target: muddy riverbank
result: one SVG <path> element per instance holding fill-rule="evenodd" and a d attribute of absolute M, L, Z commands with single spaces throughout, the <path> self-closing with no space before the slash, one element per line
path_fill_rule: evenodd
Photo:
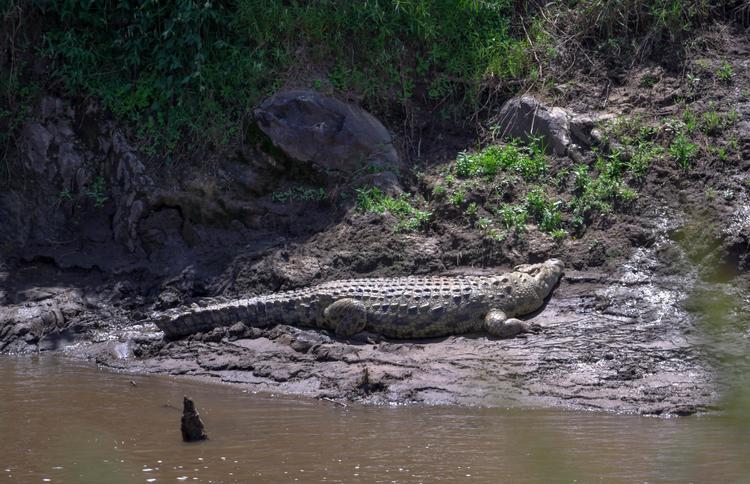
<path fill-rule="evenodd" d="M 650 415 L 684 415 L 718 409 L 723 392 L 732 386 L 732 376 L 745 372 L 746 359 L 732 360 L 734 366 L 729 373 L 721 345 L 706 332 L 706 318 L 716 318 L 695 297 L 702 290 L 712 300 L 723 294 L 732 305 L 719 309 L 733 314 L 733 324 L 724 329 L 719 342 L 734 340 L 735 353 L 741 353 L 747 335 L 741 332 L 748 310 L 747 294 L 731 284 L 704 283 L 677 243 L 666 236 L 670 231 L 668 219 L 657 217 L 652 220 L 652 246 L 635 251 L 618 271 L 568 269 L 546 306 L 528 319 L 539 326 L 540 331 L 510 340 L 494 340 L 483 333 L 420 341 L 339 339 L 325 332 L 281 325 L 263 328 L 235 326 L 168 342 L 148 318 L 137 321 L 119 305 L 88 301 L 66 287 L 37 288 L 23 292 L 30 300 L 18 305 L 21 309 L 39 311 L 41 319 L 54 317 L 57 310 L 68 319 L 73 307 L 84 331 L 58 331 L 35 340 L 35 328 L 6 346 L 6 351 L 54 350 L 73 357 L 86 357 L 106 367 L 129 372 L 195 376 L 234 384 L 246 390 L 301 395 L 320 399 L 378 404 L 454 404 L 485 407 L 553 407 L 583 410 L 602 410 Z M 488 270 L 466 268 L 452 271 L 477 273 Z"/>

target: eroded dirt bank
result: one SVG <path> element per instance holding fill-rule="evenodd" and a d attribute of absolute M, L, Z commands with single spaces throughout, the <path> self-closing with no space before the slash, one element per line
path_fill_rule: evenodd
<path fill-rule="evenodd" d="M 0 196 L 2 259 L 0 267 L 0 352 L 58 351 L 118 369 L 216 378 L 258 390 L 378 403 L 560 406 L 651 414 L 686 414 L 715 408 L 732 376 L 747 370 L 749 243 L 750 100 L 743 88 L 750 78 L 743 51 L 726 50 L 721 57 L 735 66 L 734 84 L 693 83 L 658 66 L 631 71 L 616 84 L 571 84 L 555 102 L 577 112 L 648 118 L 646 141 L 672 146 L 687 122 L 682 96 L 691 95 L 690 109 L 734 119 L 720 134 L 701 134 L 699 152 L 688 169 L 678 166 L 670 150 L 655 158 L 642 178 L 626 180 L 638 198 L 587 217 L 583 229 L 570 222 L 568 233 L 556 238 L 532 222 L 522 231 L 493 232 L 506 221 L 489 206 L 520 205 L 531 186 L 521 177 L 457 179 L 452 163 L 472 142 L 466 132 L 425 124 L 418 161 L 404 156 L 402 169 L 332 178 L 309 163 L 299 163 L 267 150 L 267 141 L 249 142 L 230 156 L 201 167 L 172 167 L 146 161 L 96 105 L 46 96 L 39 104 L 35 121 L 26 126 L 18 160 L 27 176 Z M 513 340 L 492 340 L 481 334 L 426 341 L 341 341 L 321 332 L 283 326 L 252 328 L 239 325 L 166 343 L 149 318 L 152 312 L 177 306 L 295 288 L 337 278 L 509 270 L 513 264 L 540 261 L 552 256 L 563 259 L 567 273 L 544 309 L 531 317 L 542 330 Z M 564 206 L 580 195 L 575 169 L 583 164 L 600 173 L 598 152 L 613 156 L 618 146 L 587 133 L 593 146 L 579 146 L 562 156 L 549 154 L 546 193 L 553 193 Z M 361 210 L 355 203 L 357 188 L 378 187 L 388 194 L 410 193 L 430 215 L 429 223 L 414 230 L 399 230 L 400 219 L 392 213 Z"/>

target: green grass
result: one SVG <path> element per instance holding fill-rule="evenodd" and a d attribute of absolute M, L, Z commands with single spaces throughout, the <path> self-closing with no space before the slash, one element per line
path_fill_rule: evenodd
<path fill-rule="evenodd" d="M 682 120 L 684 124 L 684 131 L 688 134 L 692 134 L 698 128 L 699 124 L 699 119 L 696 113 L 687 108 L 683 112 L 682 116 Z"/>
<path fill-rule="evenodd" d="M 615 120 L 605 127 L 606 134 L 611 138 L 616 139 L 630 155 L 627 170 L 636 179 L 641 179 L 645 177 L 653 163 L 662 158 L 664 150 L 655 140 L 659 133 L 659 129 L 655 126 L 647 124 L 640 116 L 625 116 Z"/>
<path fill-rule="evenodd" d="M 634 148 L 629 161 L 629 170 L 635 178 L 642 179 L 647 173 L 652 164 L 663 157 L 664 149 L 659 145 L 650 141 L 639 141 Z"/>
<path fill-rule="evenodd" d="M 466 201 L 466 192 L 462 189 L 457 189 L 450 194 L 448 198 L 450 204 L 454 206 L 459 206 L 463 205 Z"/>
<path fill-rule="evenodd" d="M 716 71 L 716 77 L 722 82 L 727 83 L 731 83 L 734 77 L 734 73 L 732 65 L 726 61 L 722 61 L 722 62 Z"/>
<path fill-rule="evenodd" d="M 687 170 L 691 167 L 694 159 L 698 152 L 698 146 L 694 143 L 684 134 L 680 133 L 673 140 L 669 148 L 669 153 L 681 169 Z"/>
<path fill-rule="evenodd" d="M 475 153 L 461 152 L 454 163 L 454 171 L 457 176 L 463 178 L 482 176 L 492 178 L 502 170 L 520 175 L 527 181 L 537 180 L 548 171 L 548 166 L 546 161 L 543 147 L 538 140 L 523 147 L 519 142 L 515 141 L 504 145 L 491 145 Z"/>
<path fill-rule="evenodd" d="M 630 117 L 617 120 L 604 126 L 608 136 L 616 139 L 628 153 L 628 158 L 617 152 L 607 155 L 600 155 L 592 166 L 582 164 L 551 171 L 542 147 L 538 141 L 525 146 L 515 142 L 503 145 L 494 144 L 475 152 L 461 152 L 452 167 L 452 174 L 466 181 L 449 195 L 448 200 L 452 205 L 464 205 L 466 201 L 465 187 L 469 184 L 493 183 L 493 199 L 470 205 L 464 214 L 474 218 L 480 206 L 496 215 L 499 226 L 517 233 L 525 232 L 527 224 L 535 224 L 539 231 L 558 239 L 566 238 L 570 230 L 583 231 L 594 216 L 627 209 L 637 199 L 638 193 L 629 184 L 643 179 L 654 162 L 662 158 L 666 150 L 657 142 L 661 134 L 659 128 L 645 123 L 640 117 Z M 476 228 L 486 232 L 487 222 L 483 221 Z M 571 195 L 565 195 L 569 183 L 573 183 Z M 482 191 L 472 190 L 473 198 Z M 496 182 L 499 173 L 506 174 Z"/>
<path fill-rule="evenodd" d="M 418 210 L 413 204 L 412 198 L 408 195 L 404 194 L 395 198 L 384 193 L 376 187 L 361 187 L 356 190 L 356 207 L 360 212 L 389 213 L 398 219 L 398 223 L 395 227 L 397 231 L 415 231 L 425 226 L 430 219 L 431 213 L 427 211 Z"/>
<path fill-rule="evenodd" d="M 725 124 L 725 120 L 717 111 L 711 110 L 703 113 L 701 117 L 701 127 L 702 131 L 709 135 L 715 135 L 719 133 Z"/>

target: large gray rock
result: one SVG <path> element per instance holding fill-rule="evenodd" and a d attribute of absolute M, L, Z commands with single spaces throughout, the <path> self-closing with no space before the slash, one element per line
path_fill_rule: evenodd
<path fill-rule="evenodd" d="M 540 136 L 548 150 L 559 156 L 565 155 L 571 142 L 570 135 L 570 114 L 565 110 L 558 107 L 548 107 L 532 96 L 524 96 L 511 99 L 504 104 L 498 116 L 500 131 L 503 137 L 527 139 L 531 136 Z"/>
<path fill-rule="evenodd" d="M 390 169 L 398 169 L 401 162 L 390 133 L 375 117 L 358 107 L 313 91 L 295 90 L 279 93 L 265 101 L 254 111 L 259 128 L 289 157 L 300 162 L 312 163 L 324 170 L 350 174 L 369 166 Z"/>

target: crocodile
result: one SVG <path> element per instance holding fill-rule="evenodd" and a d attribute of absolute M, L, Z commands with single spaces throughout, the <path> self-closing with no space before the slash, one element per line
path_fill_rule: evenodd
<path fill-rule="evenodd" d="M 168 339 L 177 339 L 195 333 L 241 322 L 249 326 L 264 326 L 276 323 L 319 328 L 334 332 L 338 337 L 347 338 L 363 331 L 392 339 L 417 339 L 485 331 L 494 337 L 507 338 L 529 330 L 529 324 L 515 317 L 531 313 L 540 308 L 562 276 L 564 265 L 560 260 L 551 259 L 541 263 L 516 266 L 512 272 L 477 276 L 416 276 L 389 278 L 367 278 L 331 281 L 307 288 L 264 295 L 201 307 L 195 304 L 188 309 L 156 314 L 153 319 Z"/>

